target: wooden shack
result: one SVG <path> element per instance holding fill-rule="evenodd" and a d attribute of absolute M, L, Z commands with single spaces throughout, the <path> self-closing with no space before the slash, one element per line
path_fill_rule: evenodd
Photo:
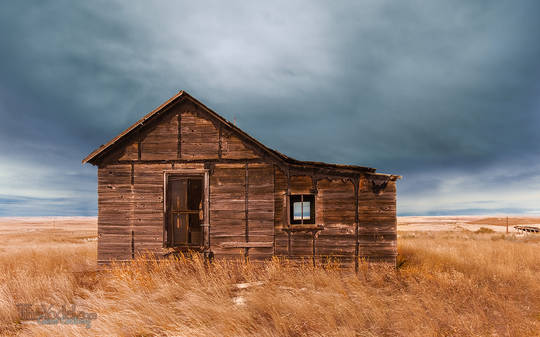
<path fill-rule="evenodd" d="M 320 262 L 333 258 L 349 265 L 357 265 L 359 258 L 394 263 L 397 255 L 396 212 L 396 181 L 400 176 L 379 173 L 373 168 L 296 160 L 265 146 L 185 92 L 181 91 L 106 144 L 95 150 L 82 161 L 98 166 L 98 263 L 114 260 L 129 260 L 144 252 L 162 256 L 174 251 L 194 250 L 215 258 L 267 259 L 276 256 Z"/>

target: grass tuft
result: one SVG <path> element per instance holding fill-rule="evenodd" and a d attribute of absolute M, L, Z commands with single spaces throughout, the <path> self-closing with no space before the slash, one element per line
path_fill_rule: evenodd
<path fill-rule="evenodd" d="M 479 229 L 474 232 L 474 233 L 481 234 L 491 234 L 496 232 L 493 229 L 484 227 L 480 227 Z"/>

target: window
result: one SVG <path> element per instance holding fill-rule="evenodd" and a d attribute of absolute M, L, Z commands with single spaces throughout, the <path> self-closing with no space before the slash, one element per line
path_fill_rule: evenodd
<path fill-rule="evenodd" d="M 315 195 L 290 195 L 290 224 L 315 224 Z"/>

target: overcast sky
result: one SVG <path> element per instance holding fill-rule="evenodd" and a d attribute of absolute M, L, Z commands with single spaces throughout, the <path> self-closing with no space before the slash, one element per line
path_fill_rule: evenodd
<path fill-rule="evenodd" d="M 398 183 L 398 214 L 408 215 L 520 213 L 535 214 L 540 213 L 540 1 L 412 1 L 276 1 L 257 2 L 131 1 L 6 1 L 0 7 L 0 216 L 48 215 L 97 215 L 96 167 L 81 164 L 81 159 L 183 88 L 186 91 L 270 147 L 298 159 L 364 165 L 404 177 Z"/>

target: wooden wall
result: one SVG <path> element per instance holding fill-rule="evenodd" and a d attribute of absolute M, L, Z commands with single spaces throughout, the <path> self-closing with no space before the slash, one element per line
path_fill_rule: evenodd
<path fill-rule="evenodd" d="M 115 150 L 102 159 L 98 169 L 98 260 L 102 262 L 112 259 L 127 260 L 142 252 L 161 252 L 163 242 L 163 224 L 164 170 L 210 168 L 210 241 L 216 257 L 268 258 L 273 255 L 273 165 L 257 163 L 258 153 L 235 135 L 226 131 L 193 103 L 181 103 L 148 125 L 143 130 L 126 140 Z M 219 246 L 224 242 L 235 242 L 242 246 L 237 248 Z M 250 242 L 251 247 L 246 247 L 246 242 Z"/>
<path fill-rule="evenodd" d="M 211 121 L 200 117 L 194 111 L 186 111 L 181 114 L 180 122 L 181 126 L 181 140 L 180 147 L 181 153 L 180 157 L 183 159 L 217 159 L 219 156 L 219 130 Z"/>
<path fill-rule="evenodd" d="M 261 152 L 241 139 L 193 103 L 185 102 L 175 106 L 118 145 L 115 150 L 100 160 L 98 172 L 98 260 L 102 262 L 111 259 L 126 260 L 141 252 L 160 252 L 163 242 L 163 215 L 164 171 L 178 169 L 207 169 L 210 174 L 210 220 L 210 247 L 215 257 L 263 259 L 276 255 L 318 261 L 328 258 L 336 258 L 346 264 L 354 263 L 356 257 L 395 263 L 396 249 L 396 194 L 395 181 L 389 181 L 381 191 L 373 190 L 372 175 L 325 176 L 297 170 L 291 173 L 285 165 L 278 165 L 261 157 Z M 287 194 L 308 194 L 316 192 L 316 223 L 325 227 L 320 231 L 290 231 L 287 207 Z"/>
<path fill-rule="evenodd" d="M 249 164 L 248 173 L 246 181 L 248 184 L 247 194 L 248 218 L 248 242 L 260 244 L 248 249 L 249 259 L 260 259 L 271 258 L 274 252 L 274 191 L 273 164 Z"/>
<path fill-rule="evenodd" d="M 318 208 L 321 209 L 318 214 L 322 215 L 322 223 L 324 227 L 316 241 L 316 253 L 319 255 L 339 259 L 345 262 L 352 262 L 355 255 L 355 246 L 356 242 L 355 227 L 355 196 L 354 185 L 350 180 L 336 179 L 332 180 L 325 179 L 318 181 L 318 199 L 319 203 Z"/>
<path fill-rule="evenodd" d="M 283 231 L 283 227 L 288 223 L 286 218 L 288 213 L 286 207 L 286 199 L 288 183 L 287 173 L 280 169 L 279 167 L 275 166 L 274 169 L 274 203 L 275 207 L 274 212 L 275 244 L 274 242 L 275 250 L 275 254 L 279 256 L 288 256 L 288 232 Z"/>
<path fill-rule="evenodd" d="M 210 178 L 210 243 L 215 257 L 263 259 L 273 256 L 273 236 L 274 232 L 273 223 L 274 195 L 273 168 L 271 164 L 256 163 L 236 164 L 221 164 L 217 163 L 214 168 Z"/>
<path fill-rule="evenodd" d="M 359 204 L 358 208 L 359 212 L 359 255 L 373 261 L 378 261 L 395 263 L 395 259 L 397 255 L 397 231 L 396 208 L 396 185 L 395 181 L 390 180 L 384 190 L 379 193 L 374 193 L 369 178 L 363 177 L 359 183 Z"/>
<path fill-rule="evenodd" d="M 275 231 L 275 253 L 280 256 L 319 263 L 330 258 L 346 265 L 353 266 L 357 256 L 368 260 L 394 263 L 397 252 L 396 211 L 396 195 L 395 182 L 391 180 L 381 192 L 374 192 L 371 184 L 370 177 L 361 175 L 357 179 L 345 177 L 332 177 L 322 178 L 318 176 L 313 177 L 306 175 L 291 175 L 289 182 L 286 172 L 276 168 L 274 181 L 275 185 L 274 203 L 275 207 L 274 219 Z M 287 229 L 289 222 L 286 198 L 288 188 L 291 194 L 311 194 L 316 186 L 316 224 L 325 227 L 319 231 L 291 231 Z M 358 190 L 358 208 L 356 200 L 355 183 Z"/>
<path fill-rule="evenodd" d="M 98 261 L 102 260 L 117 259 L 127 259 L 131 258 L 131 243 L 132 203 L 133 197 L 131 187 L 131 164 L 110 164 L 99 167 L 98 172 Z"/>

